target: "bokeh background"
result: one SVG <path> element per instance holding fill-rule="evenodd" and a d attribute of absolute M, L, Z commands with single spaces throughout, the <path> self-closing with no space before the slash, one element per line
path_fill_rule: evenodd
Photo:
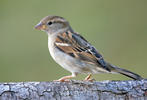
<path fill-rule="evenodd" d="M 49 81 L 57 79 L 65 75 L 70 75 L 70 73 L 64 69 L 54 62 L 50 55 L 48 51 L 47 40 L 48 42 L 46 33 L 34 29 L 34 26 L 44 17 L 48 15 L 58 15 L 66 18 L 70 23 L 74 30 L 78 32 L 84 36 L 89 42 L 95 46 L 108 62 L 110 62 L 113 64 L 140 74 L 142 77 L 147 78 L 147 14 L 147 0 L 0 0 L 0 82 L 19 81 Z M 115 74 L 116 75 L 106 74 L 98 74 L 93 76 L 96 80 L 125 80 L 130 79 L 124 76 Z M 87 75 L 78 75 L 77 79 L 81 80 Z"/>

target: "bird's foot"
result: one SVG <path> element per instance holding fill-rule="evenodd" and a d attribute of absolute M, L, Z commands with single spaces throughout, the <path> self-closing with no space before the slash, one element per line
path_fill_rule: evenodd
<path fill-rule="evenodd" d="M 65 76 L 57 80 L 53 80 L 56 82 L 70 82 L 70 80 L 69 79 L 74 77 L 71 75 L 69 76 Z"/>
<path fill-rule="evenodd" d="M 70 80 L 68 79 L 57 79 L 59 80 L 54 80 L 54 82 L 70 82 Z"/>
<path fill-rule="evenodd" d="M 93 82 L 97 80 L 94 79 L 90 79 L 86 80 L 83 81 Z"/>

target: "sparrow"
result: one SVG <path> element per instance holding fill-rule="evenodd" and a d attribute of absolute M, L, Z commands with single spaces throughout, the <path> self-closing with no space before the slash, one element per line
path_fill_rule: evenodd
<path fill-rule="evenodd" d="M 85 79 L 86 81 L 90 81 L 91 80 L 91 76 L 92 74 L 105 73 L 119 73 L 126 76 L 131 78 L 135 80 L 139 80 L 143 79 L 142 77 L 137 74 L 132 72 L 125 69 L 120 68 L 105 61 L 102 55 L 97 51 L 95 47 L 88 42 L 85 38 L 78 33 L 73 30 L 70 25 L 68 21 L 62 17 L 58 16 L 49 15 L 42 19 L 35 27 L 35 29 L 44 31 L 47 33 L 48 37 L 48 47 L 50 54 L 52 57 L 56 62 L 57 63 L 65 69 L 72 73 L 68 76 L 65 76 L 57 80 L 58 81 L 62 82 L 67 81 L 71 78 L 75 77 L 79 74 L 88 74 L 88 75 Z"/>

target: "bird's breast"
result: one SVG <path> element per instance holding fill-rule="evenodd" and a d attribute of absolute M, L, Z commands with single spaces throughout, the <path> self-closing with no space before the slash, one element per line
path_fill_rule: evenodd
<path fill-rule="evenodd" d="M 55 37 L 51 36 L 53 37 L 49 37 L 48 40 L 48 47 L 50 54 L 55 61 L 62 66 L 66 66 L 66 62 L 67 64 L 66 60 L 70 59 L 70 55 L 69 57 L 68 55 L 64 53 L 60 50 L 57 48 L 56 47 L 54 43 L 55 43 Z"/>

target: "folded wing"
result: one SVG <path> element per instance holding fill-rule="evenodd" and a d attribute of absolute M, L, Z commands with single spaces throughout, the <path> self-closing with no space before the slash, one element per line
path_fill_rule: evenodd
<path fill-rule="evenodd" d="M 80 60 L 90 64 L 93 64 L 98 66 L 108 71 L 108 72 L 112 71 L 107 67 L 107 63 L 104 60 L 100 53 L 98 53 L 98 51 L 86 40 L 79 34 L 75 33 L 71 33 L 70 31 L 60 34 L 59 33 L 56 39 L 55 44 L 57 48 L 71 56 L 77 58 L 75 59 L 80 59 Z"/>

